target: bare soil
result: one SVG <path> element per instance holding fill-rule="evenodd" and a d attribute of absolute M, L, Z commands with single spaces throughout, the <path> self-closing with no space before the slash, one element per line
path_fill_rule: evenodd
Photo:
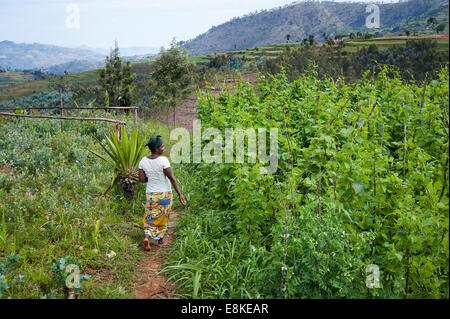
<path fill-rule="evenodd" d="M 139 266 L 139 275 L 134 279 L 135 287 L 134 293 L 137 299 L 159 299 L 174 298 L 174 291 L 175 287 L 172 282 L 167 282 L 167 277 L 159 272 L 163 269 L 163 265 L 168 253 L 168 248 L 175 239 L 174 231 L 177 219 L 179 216 L 176 211 L 172 211 L 170 217 L 168 228 L 168 233 L 165 239 L 165 247 L 159 247 L 156 241 L 150 240 L 151 251 L 146 252 L 148 256 L 143 260 Z M 185 128 L 192 132 L 193 127 L 193 123 L 196 119 L 197 99 L 197 94 L 192 94 L 184 99 L 176 109 L 176 126 Z M 168 114 L 157 112 L 153 113 L 151 117 L 157 119 L 169 126 L 173 126 L 173 110 Z M 223 89 L 216 87 L 208 92 L 219 96 Z M 226 80 L 223 84 L 228 85 L 236 82 L 232 80 Z M 257 78 L 248 78 L 247 81 L 254 82 Z M 144 250 L 143 239 L 140 248 Z"/>
<path fill-rule="evenodd" d="M 168 253 L 168 249 L 167 247 L 171 245 L 175 237 L 174 232 L 176 221 L 179 216 L 176 211 L 171 211 L 168 227 L 168 233 L 164 241 L 165 242 L 163 247 L 159 247 L 156 240 L 150 240 L 151 251 L 145 251 L 148 256 L 143 260 L 139 266 L 139 277 L 135 278 L 135 288 L 134 292 L 137 299 L 160 299 L 173 298 L 174 285 L 170 282 L 166 283 L 167 279 L 165 274 L 158 274 L 163 268 L 163 264 Z M 140 247 L 143 251 L 143 240 Z"/>

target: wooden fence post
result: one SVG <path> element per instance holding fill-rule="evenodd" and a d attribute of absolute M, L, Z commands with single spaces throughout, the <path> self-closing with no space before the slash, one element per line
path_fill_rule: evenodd
<path fill-rule="evenodd" d="M 61 118 L 63 115 L 63 107 L 62 92 L 62 88 L 60 88 L 60 108 Z M 61 120 L 61 133 L 63 130 L 63 124 L 64 120 L 62 118 Z"/>
<path fill-rule="evenodd" d="M 116 122 L 115 127 L 115 132 L 118 140 L 120 140 L 120 135 L 119 126 L 119 122 Z"/>
<path fill-rule="evenodd" d="M 137 109 L 134 109 L 134 119 L 135 129 L 137 132 L 137 118 L 138 116 Z"/>

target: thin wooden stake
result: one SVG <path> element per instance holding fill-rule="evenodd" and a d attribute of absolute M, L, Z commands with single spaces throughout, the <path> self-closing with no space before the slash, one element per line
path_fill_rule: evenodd
<path fill-rule="evenodd" d="M 134 121 L 135 129 L 137 132 L 137 118 L 138 116 L 137 109 L 134 109 Z"/>
<path fill-rule="evenodd" d="M 4 116 L 23 117 L 34 118 L 55 119 L 73 120 L 90 121 L 104 121 L 114 123 L 118 123 L 122 125 L 126 125 L 126 122 L 111 119 L 101 118 L 95 118 L 75 117 L 70 117 L 52 116 L 38 115 L 18 114 L 4 112 L 0 112 L 0 115 Z"/>
<path fill-rule="evenodd" d="M 424 102 L 425 94 L 427 87 L 427 83 L 425 78 L 424 88 L 423 89 L 420 105 L 420 114 L 422 111 L 423 106 Z"/>
<path fill-rule="evenodd" d="M 406 162 L 406 150 L 407 148 L 406 143 L 407 129 L 407 125 L 405 122 L 404 127 L 404 137 L 403 154 L 403 177 L 405 180 L 405 176 L 406 172 L 405 170 Z"/>
<path fill-rule="evenodd" d="M 407 270 L 406 275 L 405 290 L 405 294 L 404 299 L 407 299 L 408 297 L 409 280 L 410 270 L 409 261 L 410 255 L 408 251 L 407 256 Z"/>
<path fill-rule="evenodd" d="M 63 117 L 64 113 L 63 115 L 63 107 L 62 92 L 62 88 L 60 88 L 60 109 L 61 117 Z M 62 119 L 61 120 L 61 133 L 64 130 L 63 125 L 64 120 Z"/>
<path fill-rule="evenodd" d="M 287 250 L 288 240 L 288 215 L 286 207 L 282 193 L 281 188 L 279 185 L 278 179 L 276 179 L 278 188 L 280 193 L 280 198 L 282 202 L 283 208 L 285 212 L 285 240 L 284 253 L 284 257 L 282 271 L 282 277 L 280 289 L 280 299 L 283 299 L 283 289 L 285 277 L 286 265 Z"/>
<path fill-rule="evenodd" d="M 120 140 L 120 135 L 119 126 L 119 122 L 116 122 L 115 127 L 115 133 L 117 137 L 118 140 Z"/>
<path fill-rule="evenodd" d="M 71 107 L 65 106 L 64 109 L 69 110 L 74 110 L 72 109 L 79 110 L 107 110 L 112 109 L 116 110 L 120 110 L 139 109 L 136 107 Z M 32 107 L 26 107 L 6 108 L 1 108 L 1 110 L 9 111 L 22 110 L 51 110 L 56 109 L 61 107 L 36 107 L 30 106 Z"/>
<path fill-rule="evenodd" d="M 319 176 L 317 184 L 318 202 L 318 215 L 320 219 L 321 213 L 321 173 L 322 159 L 319 166 Z"/>
<path fill-rule="evenodd" d="M 334 198 L 335 202 L 337 200 L 336 189 L 336 175 L 334 171 L 333 174 L 333 182 L 334 194 Z"/>

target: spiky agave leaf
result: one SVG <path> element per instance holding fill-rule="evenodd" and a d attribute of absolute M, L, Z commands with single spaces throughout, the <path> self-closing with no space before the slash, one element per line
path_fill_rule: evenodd
<path fill-rule="evenodd" d="M 103 150 L 105 151 L 106 155 L 101 154 L 95 151 L 90 152 L 113 165 L 115 170 L 115 175 L 109 188 L 105 191 L 105 195 L 110 190 L 116 181 L 119 181 L 126 197 L 130 200 L 132 199 L 138 177 L 138 173 L 137 166 L 139 162 L 148 152 L 145 146 L 145 137 L 148 136 L 148 131 L 145 135 L 134 129 L 129 140 L 126 129 L 123 125 L 121 131 L 121 140 L 118 139 L 113 128 L 110 131 L 109 136 L 105 136 L 105 144 L 97 138 L 98 141 Z"/>

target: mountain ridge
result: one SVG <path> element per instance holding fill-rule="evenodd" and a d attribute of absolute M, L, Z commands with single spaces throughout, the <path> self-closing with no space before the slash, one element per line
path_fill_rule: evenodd
<path fill-rule="evenodd" d="M 0 66 L 6 68 L 26 70 L 24 69 L 42 69 L 54 65 L 66 63 L 74 60 L 97 61 L 104 59 L 104 55 L 89 50 L 63 47 L 51 44 L 33 43 L 18 43 L 8 40 L 0 41 Z"/>
<path fill-rule="evenodd" d="M 16 70 L 39 70 L 47 73 L 58 74 L 62 74 L 66 71 L 69 73 L 76 73 L 99 68 L 104 66 L 105 58 L 109 53 L 96 52 L 95 49 L 84 46 L 76 48 L 64 47 L 50 44 L 36 43 L 18 43 L 8 40 L 4 40 L 0 42 L 0 68 Z M 144 53 L 147 49 L 153 49 L 153 53 L 157 48 L 143 47 L 139 47 L 135 47 L 121 48 L 120 51 L 124 61 L 130 60 L 132 63 L 149 60 L 155 55 L 150 52 Z"/>
<path fill-rule="evenodd" d="M 291 42 L 301 41 L 312 33 L 316 39 L 323 39 L 322 33 L 330 35 L 341 33 L 358 32 L 374 32 L 375 30 L 365 27 L 366 18 L 371 14 L 365 11 L 369 3 L 359 2 L 334 2 L 328 1 L 314 2 L 310 1 L 304 2 L 297 1 L 289 5 L 236 17 L 220 25 L 211 27 L 208 31 L 190 40 L 182 42 L 182 47 L 187 49 L 190 55 L 199 55 L 217 52 L 225 52 L 235 50 L 241 50 L 253 47 L 259 47 L 269 44 L 284 43 L 289 33 Z M 390 3 L 379 3 L 381 28 L 377 32 L 395 31 L 411 24 L 412 28 L 430 15 L 441 15 L 448 24 L 448 0 L 411 0 L 406 2 Z"/>

